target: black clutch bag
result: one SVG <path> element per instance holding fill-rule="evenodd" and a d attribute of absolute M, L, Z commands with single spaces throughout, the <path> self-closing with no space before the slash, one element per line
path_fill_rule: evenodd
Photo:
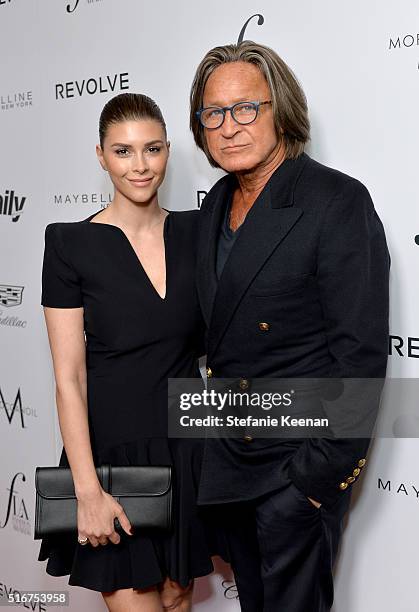
<path fill-rule="evenodd" d="M 172 499 L 171 466 L 117 466 L 103 465 L 95 468 L 102 488 L 119 502 L 123 508 L 134 529 L 152 529 L 167 530 L 171 529 L 172 513 Z M 62 467 L 37 467 L 35 476 L 36 496 L 35 523 L 34 538 L 39 539 L 49 535 L 77 533 L 77 503 L 71 469 Z"/>

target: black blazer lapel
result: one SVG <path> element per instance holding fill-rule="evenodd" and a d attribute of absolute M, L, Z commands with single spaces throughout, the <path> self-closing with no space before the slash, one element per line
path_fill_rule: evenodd
<path fill-rule="evenodd" d="M 248 287 L 273 251 L 286 236 L 303 213 L 301 209 L 293 207 L 278 209 L 267 209 L 259 201 L 256 209 L 254 205 L 248 215 L 254 212 L 251 219 L 247 219 L 233 248 L 226 264 L 219 282 L 214 304 L 210 326 L 208 354 L 214 353 L 235 311 Z"/>
<path fill-rule="evenodd" d="M 214 186 L 205 199 L 203 205 L 201 212 L 197 262 L 197 287 L 199 299 L 204 318 L 208 328 L 210 323 L 218 282 L 215 265 L 219 230 L 224 211 L 235 180 L 233 176 L 227 175 L 221 179 L 219 183 Z"/>
<path fill-rule="evenodd" d="M 247 289 L 265 262 L 286 236 L 304 212 L 293 205 L 295 185 L 309 157 L 304 154 L 296 160 L 286 160 L 272 176 L 248 213 L 239 235 L 227 261 L 214 295 L 212 313 L 210 321 L 208 341 L 208 356 L 213 355 L 234 313 Z M 213 245 L 208 248 L 213 249 L 211 264 L 214 270 L 216 236 L 212 241 Z"/>

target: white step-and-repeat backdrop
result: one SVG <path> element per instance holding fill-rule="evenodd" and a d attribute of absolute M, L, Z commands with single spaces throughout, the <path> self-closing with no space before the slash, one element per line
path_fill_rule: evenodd
<path fill-rule="evenodd" d="M 419 14 L 417 1 L 359 0 L 344 3 L 330 0 L 211 2 L 207 0 L 156 1 L 126 0 L 0 0 L 0 527 L 0 602 L 10 590 L 67 589 L 67 578 L 50 578 L 37 558 L 39 543 L 32 540 L 34 517 L 34 466 L 56 464 L 61 448 L 55 410 L 51 362 L 40 302 L 40 278 L 44 229 L 47 222 L 79 220 L 106 206 L 112 194 L 111 185 L 95 158 L 98 116 L 105 102 L 116 93 L 127 91 L 146 93 L 158 101 L 166 118 L 172 147 L 169 173 L 161 197 L 161 204 L 171 210 L 197 208 L 205 192 L 219 176 L 196 149 L 188 129 L 188 95 L 195 68 L 206 51 L 217 44 L 236 42 L 243 26 L 252 15 L 260 14 L 248 23 L 245 37 L 273 46 L 295 71 L 308 97 L 312 127 L 311 155 L 362 180 L 369 188 L 386 229 L 392 257 L 392 302 L 389 370 L 392 377 L 413 378 L 419 374 L 419 274 L 418 152 L 419 64 Z M 416 612 L 417 550 L 419 539 L 419 446 L 416 438 L 376 440 L 348 520 L 336 574 L 336 612 Z M 197 580 L 196 611 L 239 611 L 235 588 L 227 568 L 220 565 L 212 578 Z M 105 610 L 100 595 L 80 588 L 70 588 L 70 610 Z M 415 401 L 409 409 L 414 422 Z"/>

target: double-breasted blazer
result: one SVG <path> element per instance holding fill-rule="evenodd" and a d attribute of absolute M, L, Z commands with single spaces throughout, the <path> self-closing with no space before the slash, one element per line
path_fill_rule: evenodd
<path fill-rule="evenodd" d="M 388 309 L 389 257 L 384 230 L 366 187 L 357 180 L 317 162 L 304 153 L 295 160 L 286 159 L 272 175 L 247 215 L 219 280 L 216 275 L 217 241 L 226 206 L 237 185 L 234 174 L 223 176 L 207 194 L 201 207 L 197 269 L 198 295 L 207 327 L 207 369 L 209 376 L 239 379 L 241 388 L 254 378 L 381 378 L 385 376 L 388 351 Z M 358 477 L 365 463 L 369 439 L 336 439 L 259 440 L 246 436 L 238 439 L 207 440 L 200 489 L 200 503 L 210 503 L 251 499 L 275 489 L 279 484 L 283 459 L 287 455 L 287 476 L 307 495 L 330 507 L 347 491 Z"/>

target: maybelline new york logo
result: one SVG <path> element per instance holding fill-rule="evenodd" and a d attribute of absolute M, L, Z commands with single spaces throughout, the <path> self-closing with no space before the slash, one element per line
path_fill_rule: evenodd
<path fill-rule="evenodd" d="M 7 488 L 8 493 L 7 498 L 7 503 L 3 521 L 0 520 L 0 528 L 4 529 L 8 524 L 10 520 L 14 529 L 26 535 L 31 535 L 31 528 L 29 520 L 29 516 L 24 498 L 21 492 L 18 488 L 18 479 L 22 482 L 26 482 L 26 475 L 22 472 L 18 472 L 13 477 L 11 481 L 10 487 Z"/>
<path fill-rule="evenodd" d="M 12 93 L 0 95 L 0 108 L 2 111 L 13 110 L 18 110 L 27 108 L 32 107 L 33 103 L 33 95 L 32 91 L 21 91 Z"/>
<path fill-rule="evenodd" d="M 397 495 L 401 495 L 404 497 L 411 497 L 419 501 L 419 489 L 415 485 L 403 482 L 393 482 L 392 480 L 379 477 L 377 483 L 377 487 L 379 491 L 384 491 L 389 494 L 393 493 Z"/>
<path fill-rule="evenodd" d="M 86 193 L 74 193 L 54 194 L 54 204 L 59 205 L 81 205 L 85 204 L 90 205 L 98 205 L 102 208 L 106 208 L 112 200 L 112 193 Z"/>
<path fill-rule="evenodd" d="M 4 194 L 0 196 L 0 215 L 4 216 L 8 216 L 14 222 L 18 221 L 23 211 L 23 208 L 27 198 L 23 196 L 16 195 L 15 191 L 12 189 L 6 190 Z"/>

